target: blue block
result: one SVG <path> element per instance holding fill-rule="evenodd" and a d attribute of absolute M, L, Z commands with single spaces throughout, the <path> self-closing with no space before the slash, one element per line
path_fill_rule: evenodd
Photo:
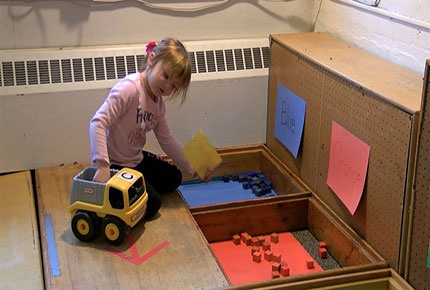
<path fill-rule="evenodd" d="M 256 188 L 255 192 L 253 189 L 253 193 L 257 196 L 261 196 L 265 194 L 263 190 L 260 188 Z"/>

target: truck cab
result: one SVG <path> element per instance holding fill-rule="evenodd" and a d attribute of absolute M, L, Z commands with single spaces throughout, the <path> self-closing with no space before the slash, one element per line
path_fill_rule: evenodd
<path fill-rule="evenodd" d="M 90 241 L 96 236 L 101 228 L 104 235 L 109 242 L 115 244 L 121 244 L 129 230 L 137 224 L 145 214 L 148 197 L 144 178 L 141 173 L 133 169 L 125 168 L 118 171 L 111 169 L 111 178 L 105 183 L 100 183 L 92 181 L 97 168 L 93 167 L 87 167 L 73 178 L 71 193 L 71 197 L 69 210 L 72 218 L 71 226 L 73 232 L 77 238 L 83 241 Z"/>

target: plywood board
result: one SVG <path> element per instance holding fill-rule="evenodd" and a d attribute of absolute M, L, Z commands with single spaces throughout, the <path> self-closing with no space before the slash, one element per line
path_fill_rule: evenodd
<path fill-rule="evenodd" d="M 163 196 L 163 205 L 157 217 L 149 221 L 141 222 L 130 231 L 129 235 L 132 239 L 113 249 L 124 255 L 124 259 L 115 255 L 105 247 L 109 246 L 101 236 L 91 243 L 84 243 L 77 240 L 70 229 L 70 217 L 68 211 L 71 183 L 73 176 L 83 169 L 83 165 L 68 166 L 40 169 L 36 170 L 36 179 L 38 190 L 38 199 L 46 288 L 51 289 L 144 289 L 219 288 L 228 286 L 228 282 L 211 253 L 207 243 L 194 221 L 185 204 L 176 191 Z M 47 214 L 51 214 L 59 267 L 62 275 L 54 276 L 49 261 L 51 248 L 48 244 L 45 222 Z M 154 255 L 137 265 L 129 261 L 137 261 L 136 257 L 142 257 L 152 251 Z"/>
<path fill-rule="evenodd" d="M 415 199 L 413 213 L 414 217 L 412 225 L 411 247 L 408 274 L 408 281 L 417 289 L 430 289 L 430 269 L 428 263 L 428 259 L 430 244 L 430 172 L 429 168 L 430 160 L 430 72 L 430 58 L 426 64 L 426 70 L 423 94 L 422 110 L 419 141 L 418 147 L 415 183 Z"/>
<path fill-rule="evenodd" d="M 326 33 L 318 32 L 314 33 L 308 33 L 286 34 L 272 35 L 273 39 L 287 47 L 294 49 L 297 53 L 314 63 L 356 84 L 360 85 L 365 90 L 371 91 L 379 97 L 388 102 L 410 113 L 420 111 L 421 101 L 422 75 L 384 60 L 359 48 L 352 46 L 345 42 Z"/>
<path fill-rule="evenodd" d="M 274 35 L 272 41 L 269 92 L 267 145 L 278 157 L 336 212 L 346 223 L 352 227 L 364 238 L 397 270 L 399 265 L 399 251 L 402 246 L 402 219 L 408 204 L 404 204 L 405 196 L 410 195 L 410 160 L 413 159 L 411 148 L 416 137 L 417 120 L 420 108 L 421 76 L 417 74 L 396 66 L 347 44 L 325 33 L 303 33 L 299 34 Z M 353 217 L 326 184 L 330 149 L 331 121 L 336 121 L 353 134 L 371 146 L 367 181 L 361 202 Z M 288 151 L 273 135 L 277 89 L 279 83 L 307 102 L 305 125 L 301 149 L 296 159 Z"/>
<path fill-rule="evenodd" d="M 33 192 L 31 175 L 29 171 L 13 173 L 0 176 L 0 241 L 0 288 L 5 289 L 43 289 L 43 277 L 38 230 Z"/>

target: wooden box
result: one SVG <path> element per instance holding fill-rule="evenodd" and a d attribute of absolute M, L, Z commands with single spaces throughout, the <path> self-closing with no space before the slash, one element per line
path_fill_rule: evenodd
<path fill-rule="evenodd" d="M 267 145 L 274 154 L 336 213 L 339 217 L 377 250 L 386 259 L 390 266 L 403 275 L 406 255 L 408 226 L 411 215 L 410 207 L 420 108 L 422 85 L 422 76 L 365 52 L 325 33 L 301 33 L 295 34 L 273 35 L 271 43 L 271 64 L 270 68 Z M 349 212 L 340 200 L 327 184 L 328 168 L 330 152 L 331 127 L 333 120 L 371 147 L 366 181 L 361 201 L 354 215 Z M 279 84 L 306 101 L 306 116 L 301 147 L 296 159 L 274 136 L 274 130 L 277 90 Z"/>
<path fill-rule="evenodd" d="M 329 252 L 341 266 L 341 268 L 319 272 L 283 278 L 275 281 L 263 281 L 254 285 L 241 285 L 245 287 L 257 287 L 279 283 L 289 283 L 293 281 L 300 281 L 382 268 L 387 266 L 386 261 L 367 243 L 329 208 L 319 197 L 308 190 L 306 186 L 292 174 L 288 168 L 264 145 L 259 145 L 218 150 L 224 162 L 216 171 L 214 175 L 224 175 L 259 170 L 272 181 L 277 192 L 278 196 L 202 206 L 188 208 L 208 243 L 223 241 L 231 240 L 233 235 L 246 232 L 253 236 L 266 235 L 275 232 L 289 232 L 301 230 L 308 230 L 318 241 L 325 241 L 329 246 Z"/>

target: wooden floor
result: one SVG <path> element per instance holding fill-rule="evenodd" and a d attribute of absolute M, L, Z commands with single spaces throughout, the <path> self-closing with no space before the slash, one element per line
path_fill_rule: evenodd
<path fill-rule="evenodd" d="M 25 172 L 13 173 L 0 176 L 0 251 L 0 289 L 43 289 L 43 278 L 41 262 L 39 238 L 31 176 L 29 171 L 23 171 Z"/>
<path fill-rule="evenodd" d="M 184 203 L 176 191 L 163 196 L 163 205 L 155 219 L 137 225 L 130 231 L 131 238 L 118 247 L 112 247 L 115 251 L 125 254 L 129 259 L 120 258 L 107 249 L 108 245 L 101 236 L 91 243 L 84 243 L 77 240 L 70 229 L 70 217 L 68 212 L 71 182 L 74 175 L 84 168 L 83 164 L 69 166 L 41 169 L 36 170 L 36 178 L 40 223 L 41 227 L 42 249 L 45 273 L 46 289 L 191 289 L 209 289 L 227 287 L 229 284 L 211 253 L 203 236 Z M 50 229 L 45 226 L 45 217 L 52 216 L 52 227 L 55 234 L 55 247 L 49 244 L 47 233 Z M 139 264 L 131 263 L 160 246 L 155 254 Z M 59 269 L 52 270 L 50 265 L 55 249 L 57 253 Z"/>

